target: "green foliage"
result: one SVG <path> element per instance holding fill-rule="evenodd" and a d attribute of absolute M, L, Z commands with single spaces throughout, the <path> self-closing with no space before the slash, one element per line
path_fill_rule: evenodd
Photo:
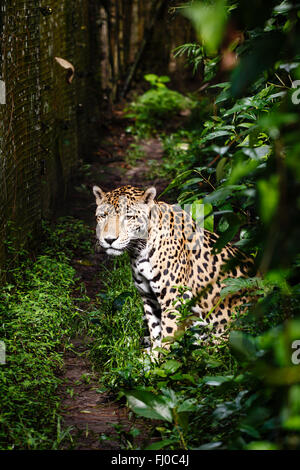
<path fill-rule="evenodd" d="M 187 43 L 189 44 L 185 44 L 181 45 L 174 49 L 174 58 L 186 55 L 186 59 L 189 65 L 191 65 L 194 74 L 202 67 L 204 60 L 204 52 L 203 47 L 198 44 L 194 43 Z"/>
<path fill-rule="evenodd" d="M 23 273 L 27 280 L 23 285 L 9 285 L 3 288 L 0 299 L 1 321 L 1 340 L 6 344 L 7 363 L 0 367 L 1 382 L 1 415 L 0 436 L 1 448 L 47 448 L 57 423 L 58 415 L 58 400 L 55 393 L 59 380 L 55 375 L 55 371 L 62 366 L 62 356 L 58 349 L 65 339 L 65 335 L 70 335 L 70 325 L 74 319 L 70 318 L 70 310 L 76 317 L 76 311 L 70 296 L 70 289 L 74 282 L 74 271 L 64 260 L 59 261 L 46 256 L 40 256 L 31 268 L 27 268 Z"/>
<path fill-rule="evenodd" d="M 56 231 L 47 226 L 46 234 L 50 236 L 50 245 L 45 241 L 43 254 L 31 261 L 23 256 L 23 260 L 16 268 L 9 270 L 10 283 L 3 286 L 0 291 L 0 338 L 6 346 L 6 363 L 0 366 L 0 392 L 1 402 L 0 425 L 0 449 L 58 449 L 62 441 L 70 438 L 69 429 L 61 429 L 59 410 L 60 399 L 57 395 L 57 389 L 60 382 L 58 372 L 62 367 L 64 350 L 71 347 L 70 338 L 82 327 L 83 321 L 74 303 L 75 273 L 66 256 L 61 251 L 63 246 L 70 246 L 68 236 L 75 233 L 79 224 L 72 224 L 68 218 L 65 225 L 60 221 Z M 62 232 L 62 225 L 69 226 L 67 232 Z M 87 247 L 84 243 L 83 250 Z"/>
<path fill-rule="evenodd" d="M 85 225 L 83 221 L 70 216 L 68 216 L 59 218 L 56 222 L 55 231 L 48 222 L 44 221 L 43 226 L 44 234 L 47 241 L 47 245 L 45 248 L 46 252 L 50 252 L 63 253 L 67 256 L 71 256 L 76 252 L 77 256 L 80 255 L 82 256 L 87 255 L 93 252 L 92 239 L 92 230 Z"/>
<path fill-rule="evenodd" d="M 159 77 L 154 74 L 149 74 L 144 77 L 150 84 L 151 88 L 142 95 L 137 98 L 136 101 L 131 104 L 127 111 L 127 116 L 135 119 L 136 132 L 140 135 L 148 134 L 152 130 L 162 127 L 167 120 L 173 117 L 182 110 L 191 108 L 193 104 L 192 100 L 175 91 L 171 90 L 165 85 L 169 80 L 169 78 L 165 76 Z"/>
<path fill-rule="evenodd" d="M 263 290 L 269 311 L 262 305 L 262 316 L 236 315 L 229 341 L 201 343 L 194 336 L 201 331 L 200 327 L 192 327 L 184 333 L 176 334 L 169 353 L 162 349 L 162 360 L 152 362 L 146 353 L 141 356 L 140 338 L 143 334 L 141 321 L 142 311 L 139 299 L 133 287 L 128 260 L 124 258 L 116 260 L 106 285 L 107 292 L 99 294 L 99 303 L 90 314 L 98 323 L 92 322 L 89 331 L 93 338 L 91 345 L 91 357 L 96 366 L 101 369 L 103 386 L 120 397 L 124 394 L 131 409 L 138 415 L 154 421 L 156 432 L 160 432 L 161 440 L 149 445 L 150 449 L 167 448 L 171 449 L 186 448 L 217 448 L 242 449 L 269 445 L 277 448 L 299 446 L 295 433 L 297 412 L 291 413 L 287 400 L 291 393 L 286 384 L 286 366 L 289 368 L 288 382 L 293 381 L 292 386 L 297 386 L 299 366 L 291 364 L 292 344 L 299 334 L 298 322 L 288 321 L 281 327 L 282 309 L 286 301 L 278 287 L 276 278 L 263 280 L 259 278 L 239 280 L 231 279 L 227 284 L 232 293 L 241 288 L 251 288 L 255 294 Z M 188 303 L 183 302 L 179 318 L 183 320 L 191 315 Z M 273 398 L 283 393 L 282 387 L 286 387 L 284 394 L 285 408 L 281 407 L 282 399 L 274 407 Z M 275 444 L 269 436 L 275 433 L 279 436 Z M 281 430 L 289 428 L 288 434 L 281 438 Z M 299 309 L 300 296 L 293 309 Z M 273 294 L 274 286 L 277 290 L 277 299 Z M 296 401 L 292 408 L 298 410 Z M 270 311 L 270 296 L 273 303 Z"/>
<path fill-rule="evenodd" d="M 134 166 L 138 160 L 143 160 L 144 157 L 145 159 L 145 153 L 141 148 L 139 144 L 139 140 L 137 138 L 137 141 L 130 144 L 126 153 L 126 161 L 129 165 Z"/>
<path fill-rule="evenodd" d="M 213 2 L 205 0 L 203 1 L 195 1 L 190 5 L 183 9 L 183 14 L 192 21 L 199 38 L 208 54 L 215 54 L 217 51 L 223 37 L 224 31 L 226 24 L 227 15 L 226 0 L 216 0 Z"/>
<path fill-rule="evenodd" d="M 196 326 L 175 335 L 168 353 L 161 348 L 161 361 L 151 362 L 147 357 L 127 364 L 125 371 L 115 370 L 108 380 L 116 389 L 121 386 L 130 406 L 136 414 L 154 420 L 154 426 L 162 439 L 149 448 L 242 449 L 300 449 L 299 430 L 299 347 L 300 342 L 299 319 L 300 296 L 299 285 L 299 244 L 300 234 L 299 215 L 299 92 L 294 85 L 300 76 L 299 6 L 294 3 L 257 0 L 254 9 L 251 2 L 192 2 L 181 7 L 194 24 L 200 44 L 185 44 L 176 49 L 175 55 L 185 55 L 195 71 L 203 67 L 205 87 L 191 109 L 190 119 L 176 132 L 160 130 L 162 119 L 169 119 L 167 113 L 151 123 L 157 129 L 164 148 L 162 164 L 153 166 L 151 176 L 174 177 L 166 190 L 178 191 L 180 205 L 191 204 L 193 218 L 198 219 L 197 207 L 204 202 L 205 227 L 218 233 L 220 237 L 214 248 L 219 251 L 228 241 L 255 257 L 256 266 L 261 271 L 251 279 L 226 279 L 223 295 L 245 289 L 252 295 L 256 309 L 245 314 L 236 311 L 229 333 L 229 342 L 203 343 L 194 336 L 204 331 Z M 232 24 L 244 32 L 244 42 L 234 42 L 225 47 L 238 53 L 239 60 L 232 73 L 218 83 L 218 64 L 222 63 L 221 45 L 225 46 Z M 180 307 L 179 321 L 191 317 L 190 303 Z M 161 87 L 156 76 L 149 75 L 153 93 Z M 146 113 L 144 123 L 150 123 L 150 118 Z"/>
<path fill-rule="evenodd" d="M 98 293 L 98 301 L 90 314 L 92 318 L 92 324 L 89 330 L 94 339 L 90 353 L 94 363 L 103 371 L 103 384 L 114 391 L 122 385 L 131 385 L 138 381 L 143 366 L 139 361 L 140 356 L 141 340 L 143 336 L 142 306 L 140 297 L 133 285 L 130 266 L 126 257 L 122 257 L 113 261 L 113 269 L 106 271 L 104 267 L 100 275 L 107 278 L 105 285 L 107 293 Z M 136 371 L 132 373 L 136 366 Z"/>

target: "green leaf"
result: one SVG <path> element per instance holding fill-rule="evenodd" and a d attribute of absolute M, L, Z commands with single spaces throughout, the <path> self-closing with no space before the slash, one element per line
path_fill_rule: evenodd
<path fill-rule="evenodd" d="M 241 111 L 244 111 L 249 108 L 253 106 L 252 100 L 253 99 L 248 97 L 241 100 L 230 109 L 226 111 L 223 115 L 225 117 L 229 116 L 235 113 L 237 113 Z"/>
<path fill-rule="evenodd" d="M 265 224 L 269 224 L 271 221 L 275 213 L 278 206 L 279 200 L 279 179 L 278 175 L 274 174 L 268 179 L 270 180 L 264 179 L 257 181 L 257 186 L 259 195 L 260 205 L 260 213 L 262 220 Z"/>
<path fill-rule="evenodd" d="M 128 404 L 133 411 L 138 415 L 143 416 L 147 418 L 154 419 L 163 420 L 171 423 L 173 420 L 172 412 L 167 403 L 165 397 L 160 397 L 150 392 L 146 391 L 140 391 L 136 390 L 125 394 L 128 401 Z"/>
<path fill-rule="evenodd" d="M 230 176 L 228 180 L 228 184 L 233 185 L 240 181 L 243 178 L 254 171 L 257 167 L 259 163 L 255 160 L 249 158 L 246 162 L 244 159 L 239 159 L 234 165 L 231 172 Z"/>
<path fill-rule="evenodd" d="M 251 159 L 259 161 L 260 160 L 264 158 L 269 154 L 271 149 L 270 145 L 262 145 L 257 147 L 251 148 L 243 148 L 243 153 L 251 158 Z"/>
<path fill-rule="evenodd" d="M 218 182 L 224 178 L 225 174 L 225 167 L 227 160 L 227 158 L 222 158 L 218 163 L 217 167 L 216 168 L 216 177 Z"/>
<path fill-rule="evenodd" d="M 278 449 L 277 445 L 271 442 L 265 441 L 253 441 L 246 445 L 246 449 L 249 450 L 276 450 Z"/>
<path fill-rule="evenodd" d="M 210 231 L 213 232 L 214 230 L 214 223 L 213 206 L 210 204 L 205 204 L 203 203 L 203 199 L 200 199 L 193 202 L 190 209 L 192 217 L 197 223 L 200 227 L 204 227 L 205 229 Z"/>
<path fill-rule="evenodd" d="M 165 343 L 171 343 L 175 342 L 176 338 L 175 339 L 175 335 L 173 336 L 167 336 L 162 339 L 162 342 Z"/>
<path fill-rule="evenodd" d="M 176 372 L 182 365 L 181 363 L 175 360 L 171 359 L 172 360 L 169 360 L 165 363 L 163 364 L 163 368 L 167 373 L 172 374 Z"/>
<path fill-rule="evenodd" d="M 230 82 L 220 82 L 222 83 L 218 83 L 210 86 L 209 88 L 219 88 L 228 89 L 230 86 Z"/>
<path fill-rule="evenodd" d="M 223 247 L 232 240 L 238 231 L 242 223 L 242 221 L 238 215 L 233 213 L 229 214 L 228 213 L 225 217 L 228 223 L 228 227 L 223 232 L 218 239 L 214 245 L 213 251 L 216 252 L 220 252 Z"/>
<path fill-rule="evenodd" d="M 240 331 L 231 331 L 229 338 L 229 343 L 232 348 L 246 359 L 252 361 L 257 359 L 258 353 L 256 345 L 254 338 Z"/>
<path fill-rule="evenodd" d="M 145 450 L 159 450 L 175 442 L 178 442 L 173 439 L 167 439 L 157 442 L 155 442 L 146 447 Z"/>
<path fill-rule="evenodd" d="M 298 431 L 299 433 L 300 429 L 300 415 L 296 416 L 292 416 L 287 419 L 283 422 L 283 428 L 289 430 Z"/>
<path fill-rule="evenodd" d="M 167 375 L 166 371 L 163 370 L 159 368 L 155 368 L 151 370 L 151 374 L 156 375 L 162 377 L 167 377 Z"/>
<path fill-rule="evenodd" d="M 214 191 L 208 195 L 203 199 L 203 203 L 205 204 L 210 203 L 218 205 L 219 204 L 224 201 L 236 191 L 246 189 L 246 185 L 226 185 Z"/>
<path fill-rule="evenodd" d="M 219 137 L 228 136 L 232 133 L 228 130 L 216 130 L 218 131 L 211 132 L 202 138 L 202 143 L 204 143 L 207 141 L 215 139 Z"/>
<path fill-rule="evenodd" d="M 146 74 L 145 76 L 144 74 L 144 79 L 150 83 L 152 84 L 150 85 L 154 85 L 156 84 L 158 80 L 158 76 L 155 74 Z"/>
<path fill-rule="evenodd" d="M 160 82 L 165 83 L 166 83 L 170 82 L 170 78 L 167 76 L 160 76 L 159 79 Z"/>
<path fill-rule="evenodd" d="M 223 383 L 230 382 L 232 381 L 233 377 L 232 375 L 228 376 L 207 376 L 202 379 L 205 384 L 208 385 L 213 386 L 217 386 L 215 387 L 222 385 Z"/>
<path fill-rule="evenodd" d="M 230 98 L 231 98 L 231 93 L 226 89 L 227 90 L 222 90 L 222 92 L 217 96 L 215 100 L 215 104 L 217 104 L 225 101 Z"/>
<path fill-rule="evenodd" d="M 163 394 L 165 400 L 170 408 L 175 408 L 178 404 L 178 398 L 175 392 L 175 391 L 170 388 L 162 388 L 161 391 Z"/>
<path fill-rule="evenodd" d="M 185 380 L 190 382 L 194 384 L 196 384 L 195 378 L 190 374 L 181 374 L 182 378 L 182 380 Z"/>
<path fill-rule="evenodd" d="M 198 408 L 196 399 L 191 398 L 186 400 L 182 403 L 181 403 L 177 409 L 178 414 L 179 413 L 188 412 L 192 412 L 197 410 Z"/>
<path fill-rule="evenodd" d="M 221 366 L 222 365 L 222 361 L 215 359 L 210 359 L 206 361 L 206 367 L 209 368 L 216 368 Z"/>
<path fill-rule="evenodd" d="M 216 52 L 221 42 L 225 28 L 227 19 L 227 9 L 225 0 L 215 0 L 213 3 L 206 0 L 200 1 L 202 2 L 197 1 L 183 10 L 183 15 L 190 19 L 196 31 L 200 41 L 201 41 L 209 54 L 217 53 Z"/>
<path fill-rule="evenodd" d="M 264 284 L 261 278 L 256 277 L 246 278 L 238 277 L 234 277 L 236 278 L 228 278 L 223 281 L 225 285 L 227 286 L 222 288 L 221 293 L 221 297 L 224 298 L 228 295 L 231 294 L 236 293 L 243 289 L 264 289 Z"/>
<path fill-rule="evenodd" d="M 244 433 L 252 437 L 252 438 L 256 438 L 256 439 L 260 438 L 260 434 L 259 433 L 254 427 L 244 423 L 245 424 L 241 424 L 240 428 L 240 432 Z"/>

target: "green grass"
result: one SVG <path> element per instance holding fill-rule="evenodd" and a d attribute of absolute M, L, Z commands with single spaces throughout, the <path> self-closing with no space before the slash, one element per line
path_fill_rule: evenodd
<path fill-rule="evenodd" d="M 125 158 L 125 162 L 131 166 L 135 166 L 138 160 L 143 160 L 145 157 L 145 153 L 141 147 L 138 140 L 137 141 L 132 143 L 129 147 L 126 153 Z"/>
<path fill-rule="evenodd" d="M 87 250 L 88 231 L 85 231 L 85 242 L 80 245 L 84 227 L 83 223 L 68 218 L 64 223 L 61 219 L 55 232 L 48 225 L 45 233 L 48 237 L 45 242 L 43 255 L 38 255 L 35 260 L 30 260 L 28 253 L 23 252 L 19 264 L 7 272 L 11 282 L 0 288 L 0 339 L 4 342 L 6 349 L 6 363 L 0 366 L 0 449 L 58 449 L 62 441 L 70 438 L 68 429 L 62 429 L 60 414 L 60 399 L 58 395 L 58 387 L 61 381 L 59 374 L 62 368 L 64 351 L 72 347 L 70 339 L 83 328 L 85 323 L 83 318 L 77 309 L 74 294 L 81 295 L 76 284 L 76 273 L 63 249 L 70 254 L 70 238 L 75 246 L 78 243 L 83 251 Z"/>
<path fill-rule="evenodd" d="M 144 331 L 142 302 L 133 284 L 128 257 L 126 255 L 112 261 L 112 266 L 110 270 L 103 268 L 100 278 L 105 279 L 105 291 L 98 294 L 98 299 L 90 313 L 91 317 L 91 324 L 88 332 L 94 339 L 91 346 L 90 355 L 97 368 L 102 371 L 102 384 L 115 393 L 122 384 L 128 386 L 139 382 L 142 370 L 141 358 L 142 354 L 142 342 Z"/>

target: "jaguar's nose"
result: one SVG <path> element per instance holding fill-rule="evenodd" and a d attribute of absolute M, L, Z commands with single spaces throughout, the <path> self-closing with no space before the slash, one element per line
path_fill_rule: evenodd
<path fill-rule="evenodd" d="M 104 241 L 107 243 L 111 245 L 117 238 L 118 237 L 106 237 L 108 238 L 104 238 Z"/>

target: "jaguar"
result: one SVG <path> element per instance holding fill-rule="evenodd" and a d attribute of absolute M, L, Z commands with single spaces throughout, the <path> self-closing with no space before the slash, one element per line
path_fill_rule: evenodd
<path fill-rule="evenodd" d="M 98 185 L 92 188 L 96 199 L 96 240 L 108 255 L 117 256 L 127 251 L 129 255 L 134 283 L 142 298 L 144 307 L 144 317 L 148 326 L 152 351 L 160 347 L 169 347 L 171 338 L 179 328 L 191 326 L 187 318 L 184 326 L 178 321 L 182 304 L 188 302 L 192 313 L 192 326 L 197 328 L 206 327 L 217 337 L 223 334 L 237 308 L 242 308 L 247 299 L 245 292 L 231 294 L 224 298 L 221 293 L 226 278 L 247 277 L 253 269 L 253 259 L 231 244 L 227 244 L 221 251 L 214 250 L 218 235 L 203 228 L 198 225 L 189 213 L 177 205 L 172 205 L 156 200 L 156 189 L 152 186 L 145 190 L 127 185 L 105 193 Z"/>

